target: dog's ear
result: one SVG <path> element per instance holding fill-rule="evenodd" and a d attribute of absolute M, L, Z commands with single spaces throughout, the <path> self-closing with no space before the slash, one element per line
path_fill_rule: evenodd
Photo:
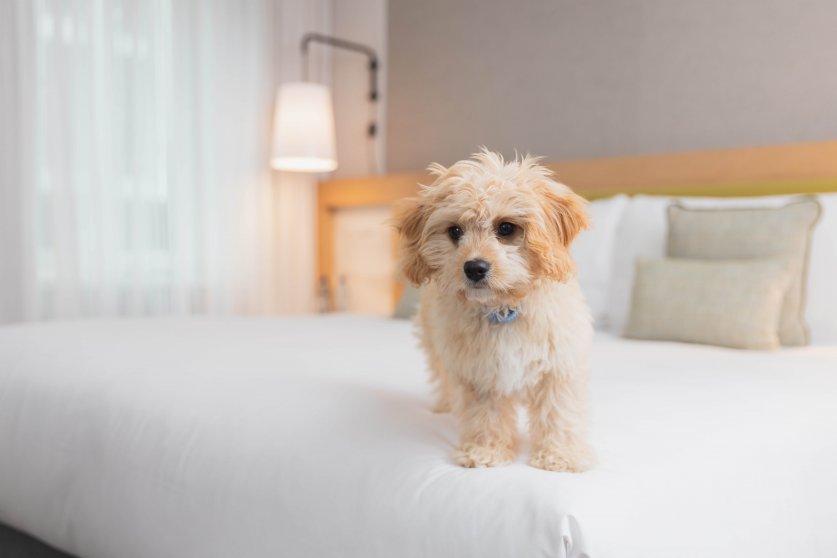
<path fill-rule="evenodd" d="M 568 188 L 564 187 L 564 191 L 554 187 L 549 187 L 544 190 L 543 195 L 545 202 L 545 213 L 554 220 L 552 224 L 558 234 L 558 238 L 565 248 L 568 248 L 579 233 L 588 228 L 589 224 L 586 208 L 587 201 Z"/>
<path fill-rule="evenodd" d="M 399 234 L 399 260 L 398 264 L 400 275 L 416 287 L 429 280 L 432 269 L 427 264 L 421 254 L 422 239 L 425 226 L 429 213 L 429 203 L 425 200 L 416 196 L 416 198 L 408 198 L 396 204 L 392 221 Z"/>
<path fill-rule="evenodd" d="M 548 181 L 537 189 L 541 207 L 541 218 L 534 221 L 527 230 L 526 235 L 530 250 L 537 255 L 542 273 L 553 278 L 563 281 L 571 277 L 576 270 L 569 253 L 570 244 L 580 232 L 588 227 L 588 218 L 586 212 L 586 200 L 565 186 Z"/>

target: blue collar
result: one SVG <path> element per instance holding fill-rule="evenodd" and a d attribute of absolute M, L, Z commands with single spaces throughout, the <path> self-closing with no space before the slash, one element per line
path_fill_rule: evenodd
<path fill-rule="evenodd" d="M 513 321 L 519 317 L 519 311 L 513 308 L 499 308 L 501 309 L 494 310 L 488 314 L 488 318 L 491 323 L 500 324 L 507 324 Z"/>

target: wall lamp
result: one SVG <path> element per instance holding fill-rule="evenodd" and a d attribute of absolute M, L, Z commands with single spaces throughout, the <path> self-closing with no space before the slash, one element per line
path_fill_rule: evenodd
<path fill-rule="evenodd" d="M 368 57 L 369 83 L 369 102 L 374 103 L 379 100 L 378 79 L 379 62 L 377 54 L 371 47 L 358 43 L 317 33 L 307 33 L 301 40 L 302 68 L 302 81 L 285 83 L 279 87 L 276 103 L 271 158 L 271 167 L 280 170 L 302 172 L 330 172 L 337 168 L 334 118 L 330 90 L 324 85 L 309 81 L 309 47 L 312 42 L 359 53 Z M 377 135 L 377 124 L 373 119 L 366 131 L 371 139 Z"/>

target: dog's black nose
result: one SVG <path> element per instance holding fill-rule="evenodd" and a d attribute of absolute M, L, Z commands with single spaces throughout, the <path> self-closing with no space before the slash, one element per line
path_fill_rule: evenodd
<path fill-rule="evenodd" d="M 484 279 L 490 268 L 490 264 L 483 260 L 477 259 L 465 262 L 464 267 L 464 273 L 471 281 L 476 282 Z"/>

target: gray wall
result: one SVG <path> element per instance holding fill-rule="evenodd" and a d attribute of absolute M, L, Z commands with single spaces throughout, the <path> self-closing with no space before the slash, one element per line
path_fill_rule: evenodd
<path fill-rule="evenodd" d="M 819 0 L 389 0 L 388 165 L 390 171 L 421 169 L 433 160 L 446 164 L 472 153 L 481 143 L 511 155 L 515 149 L 547 156 L 551 160 L 780 143 L 837 138 L 837 0 Z"/>

